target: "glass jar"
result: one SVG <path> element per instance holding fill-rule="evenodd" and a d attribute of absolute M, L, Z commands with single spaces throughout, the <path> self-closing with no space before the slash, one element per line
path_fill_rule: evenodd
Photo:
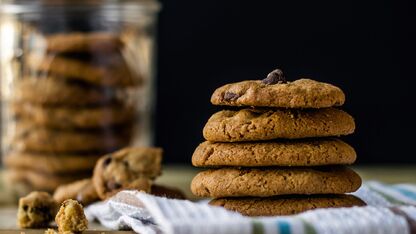
<path fill-rule="evenodd" d="M 118 149 L 133 145 L 152 145 L 152 132 L 151 122 L 154 91 L 154 68 L 155 26 L 159 3 L 150 0 L 124 1 L 71 1 L 31 0 L 29 1 L 8 1 L 1 6 L 0 41 L 1 62 L 0 67 L 2 111 L 2 156 L 6 179 L 20 194 L 33 190 L 52 191 L 59 185 L 90 176 L 93 168 L 98 157 Z"/>

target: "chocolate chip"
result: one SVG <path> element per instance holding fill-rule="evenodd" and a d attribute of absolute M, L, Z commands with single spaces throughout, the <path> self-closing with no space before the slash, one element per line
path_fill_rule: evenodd
<path fill-rule="evenodd" d="M 233 101 L 237 100 L 240 96 L 238 94 L 230 92 L 226 92 L 224 95 L 224 100 L 227 101 Z"/>
<path fill-rule="evenodd" d="M 129 162 L 125 160 L 123 161 L 122 162 L 127 169 L 129 166 Z"/>
<path fill-rule="evenodd" d="M 262 84 L 263 83 L 267 85 L 280 84 L 287 83 L 287 82 L 282 71 L 280 69 L 276 69 L 274 70 L 268 74 L 266 78 L 262 80 Z"/>
<path fill-rule="evenodd" d="M 114 190 L 118 189 L 122 187 L 122 185 L 114 180 L 109 180 L 107 183 L 107 188 L 111 189 L 109 190 Z"/>
<path fill-rule="evenodd" d="M 110 156 L 106 158 L 103 163 L 103 166 L 106 167 L 111 163 L 112 159 Z"/>
<path fill-rule="evenodd" d="M 29 209 L 28 205 L 25 205 L 22 207 L 25 212 L 28 211 L 28 207 Z"/>

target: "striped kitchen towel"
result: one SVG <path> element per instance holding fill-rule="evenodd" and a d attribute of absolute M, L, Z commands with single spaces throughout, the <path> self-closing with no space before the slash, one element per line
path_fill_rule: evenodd
<path fill-rule="evenodd" d="M 196 203 L 184 200 L 176 200 L 157 197 L 142 192 L 132 191 L 122 191 L 108 201 L 94 204 L 86 208 L 86 214 L 89 220 L 97 220 L 107 227 L 113 229 L 131 229 L 138 233 L 145 234 L 168 233 L 191 234 L 195 233 L 202 234 L 221 234 L 225 233 L 246 234 L 266 234 L 270 233 L 287 234 L 330 234 L 335 233 L 356 234 L 411 234 L 416 233 L 416 185 L 404 184 L 388 185 L 373 181 L 365 183 L 358 191 L 353 194 L 359 197 L 369 205 L 364 207 L 318 209 L 291 216 L 261 217 L 245 217 L 222 208 L 210 206 L 205 202 Z"/>

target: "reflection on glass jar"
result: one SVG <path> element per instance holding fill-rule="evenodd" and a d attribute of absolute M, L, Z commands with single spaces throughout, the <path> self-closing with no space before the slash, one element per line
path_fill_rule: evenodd
<path fill-rule="evenodd" d="M 154 1 L 143 1 L 121 1 L 109 4 L 98 1 L 59 1 L 59 4 L 52 1 L 14 1 L 3 4 L 0 28 L 2 119 L 2 157 L 8 180 L 20 194 L 33 190 L 53 191 L 58 185 L 82 178 L 89 177 L 98 157 L 118 149 L 131 145 L 152 145 L 151 115 L 154 94 L 153 85 L 154 65 L 153 60 L 155 18 L 160 6 Z"/>

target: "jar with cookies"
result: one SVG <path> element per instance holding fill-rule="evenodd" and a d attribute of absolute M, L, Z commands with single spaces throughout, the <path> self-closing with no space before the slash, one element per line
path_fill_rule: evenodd
<path fill-rule="evenodd" d="M 128 146 L 152 146 L 152 120 L 154 96 L 154 72 L 155 24 L 160 6 L 158 2 L 153 0 L 87 1 L 50 1 L 46 0 L 28 1 L 4 1 L 1 7 L 0 36 L 0 59 L 2 134 L 1 148 L 4 176 L 8 186 L 16 195 L 21 196 L 33 190 L 52 191 L 60 185 L 91 176 L 94 167 L 99 157 Z"/>

